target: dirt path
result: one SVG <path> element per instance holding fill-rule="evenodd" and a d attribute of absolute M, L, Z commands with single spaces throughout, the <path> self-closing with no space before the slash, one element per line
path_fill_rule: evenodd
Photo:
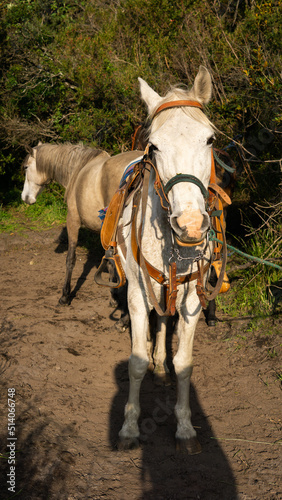
<path fill-rule="evenodd" d="M 176 386 L 160 387 L 154 385 L 150 373 L 146 376 L 142 388 L 141 403 L 142 407 L 141 426 L 143 440 L 141 449 L 123 452 L 114 450 L 128 392 L 127 360 L 130 353 L 129 332 L 119 333 L 113 325 L 120 314 L 109 307 L 108 291 L 95 285 L 93 281 L 94 268 L 102 257 L 100 249 L 88 256 L 86 251 L 78 248 L 78 259 L 73 278 L 76 293 L 69 307 L 57 307 L 65 271 L 65 245 L 58 243 L 60 228 L 41 233 L 27 233 L 23 236 L 0 234 L 1 268 L 1 340 L 0 355 L 1 389 L 0 425 L 2 474 L 0 496 L 4 499 L 15 498 L 8 489 L 11 469 L 3 455 L 13 458 L 13 448 L 6 445 L 16 442 L 16 498 L 25 500 L 46 499 L 83 499 L 178 500 L 182 499 L 219 500 L 273 500 L 282 498 L 281 443 L 281 382 L 278 377 L 281 358 L 281 339 L 277 335 L 282 315 L 267 321 L 260 333 L 246 332 L 249 320 L 225 320 L 216 328 L 207 328 L 203 316 L 198 326 L 194 350 L 194 367 L 191 400 L 193 419 L 203 450 L 200 455 L 189 457 L 175 454 L 174 443 L 175 421 L 172 409 L 175 400 Z M 8 410 L 16 399 L 16 440 L 7 440 Z M 15 388 L 14 396 L 8 405 L 8 391 Z"/>

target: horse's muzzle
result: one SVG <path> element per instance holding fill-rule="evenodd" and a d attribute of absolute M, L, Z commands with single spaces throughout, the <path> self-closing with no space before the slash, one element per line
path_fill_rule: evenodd
<path fill-rule="evenodd" d="M 30 205 L 34 204 L 36 202 L 36 198 L 32 197 L 34 196 L 24 195 L 22 193 L 21 197 L 24 202 Z"/>
<path fill-rule="evenodd" d="M 203 241 L 206 236 L 210 224 L 209 217 L 206 213 L 202 214 L 199 210 L 195 211 L 183 212 L 178 218 L 177 216 L 171 217 L 171 226 L 175 233 L 178 240 L 184 244 L 197 244 Z"/>
<path fill-rule="evenodd" d="M 198 245 L 202 244 L 207 235 L 207 231 L 205 231 L 199 239 L 197 239 L 187 236 L 187 234 L 181 234 L 181 236 L 180 236 L 175 233 L 175 239 L 177 243 L 181 246 L 191 246 Z"/>

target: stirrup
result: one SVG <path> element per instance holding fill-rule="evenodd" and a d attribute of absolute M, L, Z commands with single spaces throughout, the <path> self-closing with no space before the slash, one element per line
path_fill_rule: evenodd
<path fill-rule="evenodd" d="M 227 275 L 225 271 L 221 288 L 220 289 L 219 293 L 226 293 L 230 288 L 230 283 Z M 217 260 L 211 263 L 213 264 L 211 264 L 214 268 L 218 279 L 222 265 L 222 261 L 221 260 Z"/>
<path fill-rule="evenodd" d="M 119 255 L 114 253 L 114 248 L 110 248 L 105 252 L 105 256 L 102 259 L 101 263 L 94 276 L 94 280 L 98 285 L 107 286 L 111 288 L 118 288 L 124 286 L 126 282 L 126 278 L 120 259 Z M 102 276 L 103 272 L 109 275 L 108 264 L 111 263 L 116 272 L 116 281 L 112 281 L 109 277 L 108 281 L 104 280 Z"/>

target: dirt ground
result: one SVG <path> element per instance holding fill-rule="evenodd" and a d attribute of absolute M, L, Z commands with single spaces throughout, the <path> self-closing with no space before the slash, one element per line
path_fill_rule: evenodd
<path fill-rule="evenodd" d="M 97 286 L 92 279 L 102 254 L 99 246 L 88 251 L 80 246 L 72 283 L 74 291 L 71 306 L 57 307 L 65 272 L 66 244 L 59 227 L 48 231 L 0 235 L 1 267 L 1 332 L 0 365 L 1 379 L 0 424 L 2 478 L 0 484 L 0 498 L 73 500 L 82 499 L 180 500 L 185 499 L 216 500 L 274 500 L 282 498 L 281 442 L 281 338 L 276 334 L 281 326 L 281 315 L 267 319 L 259 331 L 252 331 L 250 318 L 223 318 L 216 328 L 208 328 L 203 314 L 198 326 L 194 348 L 194 367 L 191 396 L 192 419 L 203 449 L 201 454 L 191 457 L 175 453 L 174 435 L 176 426 L 173 410 L 176 396 L 176 384 L 166 387 L 155 385 L 150 372 L 145 376 L 141 391 L 142 414 L 140 420 L 142 443 L 140 449 L 123 452 L 116 449 L 117 435 L 122 423 L 124 407 L 128 392 L 127 362 L 130 352 L 130 331 L 120 332 L 114 327 L 120 313 L 110 307 L 108 290 Z M 15 437 L 8 433 L 15 409 Z M 177 342 L 172 333 L 169 340 L 173 351 Z M 10 489 L 12 477 L 15 472 L 15 495 Z M 16 456 L 15 471 L 11 464 Z"/>

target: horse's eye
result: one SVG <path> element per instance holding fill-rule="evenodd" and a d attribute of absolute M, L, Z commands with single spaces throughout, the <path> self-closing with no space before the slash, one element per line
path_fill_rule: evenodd
<path fill-rule="evenodd" d="M 207 141 L 207 145 L 212 145 L 215 139 L 215 136 L 212 136 L 208 138 Z"/>
<path fill-rule="evenodd" d="M 150 143 L 149 152 L 149 157 L 153 158 L 154 154 L 158 152 L 158 149 L 154 144 Z"/>

